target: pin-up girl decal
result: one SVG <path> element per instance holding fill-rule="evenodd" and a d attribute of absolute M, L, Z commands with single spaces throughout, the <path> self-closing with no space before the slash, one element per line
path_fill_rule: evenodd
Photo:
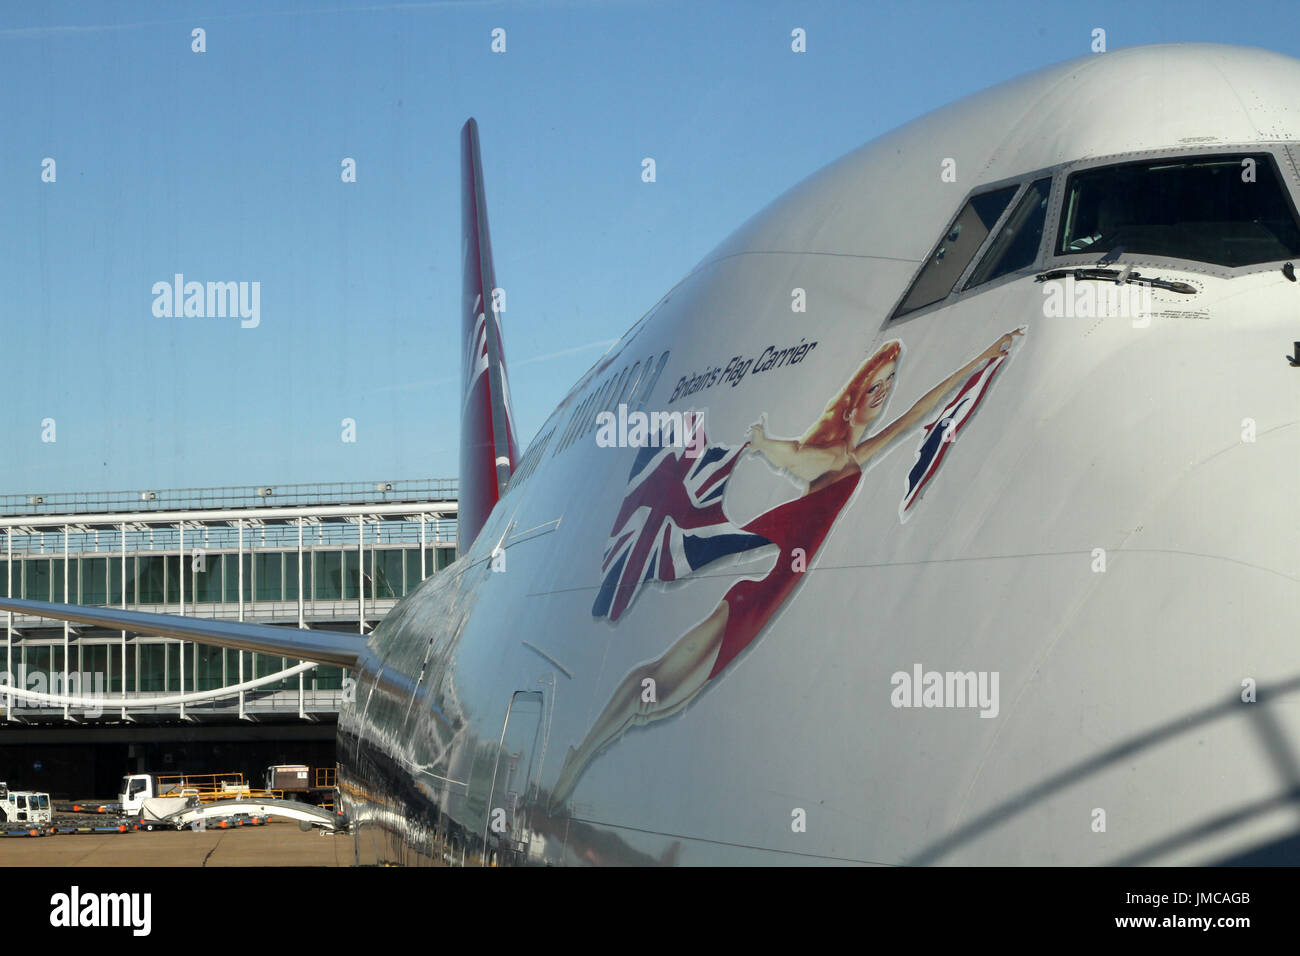
<path fill-rule="evenodd" d="M 899 341 L 888 342 L 867 358 L 802 438 L 793 440 L 770 438 L 762 421 L 751 427 L 747 443 L 735 449 L 710 444 L 697 459 L 686 458 L 679 449 L 644 448 L 633 465 L 628 489 L 605 554 L 605 578 L 592 612 L 616 622 L 649 580 L 676 581 L 725 555 L 775 544 L 780 554 L 762 578 L 739 580 L 728 589 L 715 609 L 657 658 L 637 666 L 624 676 L 578 747 L 569 749 L 551 798 L 552 807 L 566 800 L 591 759 L 630 727 L 666 717 L 682 709 L 756 639 L 795 588 L 859 483 L 863 468 L 901 436 L 917 428 L 945 396 L 962 386 L 959 396 L 983 382 L 968 403 L 967 416 L 987 385 L 989 370 L 1004 359 L 1020 330 L 1008 333 L 922 396 L 903 414 L 871 435 L 866 433 L 883 412 L 894 385 L 902 350 Z M 802 494 L 737 527 L 727 519 L 722 507 L 726 483 L 740 455 L 752 449 L 806 486 Z"/>

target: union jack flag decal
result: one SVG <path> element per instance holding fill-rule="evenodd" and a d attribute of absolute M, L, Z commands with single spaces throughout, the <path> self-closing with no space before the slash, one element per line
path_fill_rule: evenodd
<path fill-rule="evenodd" d="M 640 450 L 632 466 L 625 495 L 604 552 L 601 587 L 593 606 L 592 615 L 617 621 L 649 581 L 678 581 L 719 558 L 769 545 L 770 539 L 744 531 L 724 515 L 723 501 L 726 484 L 747 443 L 734 448 L 707 444 L 702 433 L 697 441 L 706 448 L 696 459 L 687 456 L 685 447 L 645 447 Z"/>
<path fill-rule="evenodd" d="M 933 422 L 924 427 L 922 440 L 916 452 L 915 461 L 907 476 L 905 494 L 899 508 L 900 520 L 905 522 L 910 515 L 908 510 L 916 503 L 939 468 L 949 448 L 956 440 L 962 427 L 974 413 L 997 372 L 1007 360 L 1007 355 L 999 355 L 975 370 Z"/>

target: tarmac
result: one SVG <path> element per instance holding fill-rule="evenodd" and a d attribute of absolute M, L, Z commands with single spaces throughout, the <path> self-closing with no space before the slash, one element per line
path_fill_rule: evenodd
<path fill-rule="evenodd" d="M 0 868 L 12 866 L 61 867 L 246 867 L 269 866 L 350 866 L 353 861 L 353 842 L 351 837 L 314 829 L 304 833 L 295 821 L 273 821 L 267 825 L 197 831 L 132 831 L 125 834 L 59 834 L 37 838 L 23 837 L 0 837 Z"/>

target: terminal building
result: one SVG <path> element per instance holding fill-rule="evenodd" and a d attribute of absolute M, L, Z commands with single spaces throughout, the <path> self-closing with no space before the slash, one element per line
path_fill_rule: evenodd
<path fill-rule="evenodd" d="M 456 481 L 428 480 L 44 495 L 0 496 L 0 584 L 11 597 L 343 631 L 363 639 L 402 596 L 455 559 Z M 273 762 L 333 768 L 335 731 L 340 703 L 351 690 L 350 676 L 339 668 L 6 612 L 0 683 L 30 692 L 25 696 L 0 692 L 0 781 L 66 798 L 109 797 L 127 772 L 207 773 L 241 771 L 253 781 Z"/>

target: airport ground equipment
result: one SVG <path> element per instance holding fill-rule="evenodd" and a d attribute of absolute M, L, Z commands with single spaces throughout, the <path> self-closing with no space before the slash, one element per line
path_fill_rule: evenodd
<path fill-rule="evenodd" d="M 122 808 L 119 804 L 109 803 L 100 803 L 93 801 L 84 801 L 80 802 L 59 802 L 54 804 L 55 813 L 92 814 L 106 815 L 111 814 L 119 815 L 122 813 Z"/>
<path fill-rule="evenodd" d="M 49 825 L 52 821 L 51 803 L 48 793 L 41 792 L 9 790 L 6 786 L 4 795 L 0 802 L 0 824 L 14 825 L 41 824 Z"/>
<path fill-rule="evenodd" d="M 74 825 L 66 823 L 56 823 L 51 827 L 49 832 L 57 835 L 91 833 L 130 833 L 135 827 L 131 822 L 120 820 L 110 823 L 101 823 L 94 825 Z"/>
<path fill-rule="evenodd" d="M 200 803 L 197 794 L 188 794 L 180 796 L 171 796 L 147 798 L 142 801 L 139 818 L 142 828 L 149 831 L 172 826 L 171 819 L 174 815 L 188 808 L 196 806 Z"/>
<path fill-rule="evenodd" d="M 267 766 L 265 773 L 265 789 L 269 791 L 278 790 L 287 795 L 294 794 L 306 795 L 313 789 L 310 774 L 310 769 L 307 765 L 299 764 L 283 764 Z"/>
<path fill-rule="evenodd" d="M 303 800 L 317 805 L 332 808 L 336 781 L 336 767 L 311 768 L 304 764 L 280 764 L 267 766 L 264 777 L 265 790 L 260 795 Z M 257 796 L 258 792 L 252 791 L 251 796 Z"/>
<path fill-rule="evenodd" d="M 143 800 L 165 796 L 197 795 L 203 798 L 220 799 L 248 794 L 250 790 L 241 773 L 185 774 L 147 772 L 125 775 L 122 779 L 121 791 L 119 797 L 122 812 L 130 816 L 139 814 Z"/>
<path fill-rule="evenodd" d="M 270 822 L 270 816 L 249 815 L 240 813 L 232 816 L 213 818 L 206 817 L 199 821 L 196 821 L 181 829 L 187 828 L 192 830 L 211 829 L 224 829 L 248 826 L 261 826 Z"/>
<path fill-rule="evenodd" d="M 252 798 L 199 803 L 189 807 L 180 808 L 155 825 L 168 825 L 178 828 L 188 828 L 200 825 L 211 826 L 215 821 L 242 816 L 265 819 L 272 816 L 289 819 L 332 830 L 341 826 L 341 817 L 331 811 L 298 801 L 272 798 Z"/>
<path fill-rule="evenodd" d="M 39 826 L 31 825 L 15 826 L 0 824 L 0 838 L 19 837 L 40 837 L 48 835 L 53 832 L 53 828 L 48 826 Z"/>

